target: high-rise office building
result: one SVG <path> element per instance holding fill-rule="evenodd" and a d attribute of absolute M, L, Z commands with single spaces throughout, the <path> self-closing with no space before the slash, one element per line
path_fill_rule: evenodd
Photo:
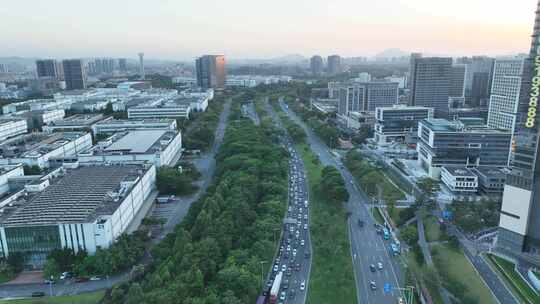
<path fill-rule="evenodd" d="M 409 74 L 407 80 L 407 88 L 409 88 L 410 89 L 412 85 L 412 80 L 414 77 L 414 72 L 415 60 L 419 58 L 422 58 L 422 53 L 411 53 L 409 63 Z"/>
<path fill-rule="evenodd" d="M 314 75 L 320 75 L 323 73 L 324 69 L 324 64 L 322 56 L 316 55 L 310 58 L 310 65 L 311 73 Z"/>
<path fill-rule="evenodd" d="M 37 76 L 38 78 L 43 77 L 59 78 L 58 65 L 56 60 L 52 59 L 45 59 L 41 60 L 36 60 L 36 66 Z"/>
<path fill-rule="evenodd" d="M 341 57 L 338 55 L 332 55 L 327 57 L 327 68 L 328 72 L 330 75 L 334 75 L 339 73 L 342 71 L 341 62 Z"/>
<path fill-rule="evenodd" d="M 459 60 L 466 63 L 467 65 L 465 80 L 465 93 L 466 103 L 471 106 L 477 107 L 478 106 L 486 106 L 489 100 L 491 87 L 491 83 L 493 76 L 494 60 L 495 59 L 483 56 L 475 56 L 475 57 Z"/>
<path fill-rule="evenodd" d="M 195 64 L 196 67 L 197 85 L 202 88 L 207 89 L 207 88 L 222 89 L 225 87 L 225 80 L 226 76 L 225 71 L 225 55 L 204 55 L 204 56 L 197 58 Z"/>
<path fill-rule="evenodd" d="M 103 61 L 103 60 L 99 58 L 95 58 L 97 59 L 94 59 L 94 71 L 92 71 L 96 74 L 99 74 L 104 72 Z"/>
<path fill-rule="evenodd" d="M 143 54 L 142 52 L 138 54 L 139 58 L 139 62 L 140 66 L 139 65 L 140 76 L 141 80 L 145 80 L 145 76 L 144 61 L 144 52 Z"/>
<path fill-rule="evenodd" d="M 124 72 L 127 71 L 127 62 L 126 58 L 122 58 L 118 59 L 118 62 L 119 70 Z"/>
<path fill-rule="evenodd" d="M 443 118 L 448 117 L 449 107 L 449 102 L 452 68 L 452 58 L 434 57 L 426 57 L 422 58 L 416 58 L 412 60 L 410 101 L 410 105 L 415 106 L 422 106 L 434 108 L 436 117 Z"/>
<path fill-rule="evenodd" d="M 489 105 L 488 120 L 488 125 L 493 128 L 511 130 L 514 128 L 520 95 L 521 81 L 524 59 L 510 59 L 508 60 L 496 60 L 494 68 L 491 93 Z"/>
<path fill-rule="evenodd" d="M 69 90 L 86 89 L 86 70 L 82 60 L 78 59 L 66 59 L 62 61 L 65 81 L 66 83 L 66 89 Z"/>
<path fill-rule="evenodd" d="M 538 80 L 540 76 L 540 0 L 537 5 L 536 15 L 529 56 L 524 62 L 518 108 L 510 157 L 511 173 L 507 175 L 506 183 L 504 189 L 500 218 L 497 245 L 499 249 L 511 254 L 523 251 L 529 251 L 533 248 L 540 248 L 540 167 L 538 166 L 540 129 L 537 115 L 540 84 Z"/>
<path fill-rule="evenodd" d="M 374 112 L 377 107 L 390 107 L 398 103 L 399 90 L 398 88 L 399 84 L 395 82 L 376 81 L 374 82 L 359 83 L 359 82 L 341 84 L 337 86 L 338 92 L 338 114 L 347 115 L 350 111 L 357 112 Z"/>
<path fill-rule="evenodd" d="M 450 91 L 449 96 L 452 97 L 463 97 L 464 95 L 464 87 L 466 71 L 466 65 L 460 64 L 456 64 L 452 66 L 451 71 L 451 76 Z"/>

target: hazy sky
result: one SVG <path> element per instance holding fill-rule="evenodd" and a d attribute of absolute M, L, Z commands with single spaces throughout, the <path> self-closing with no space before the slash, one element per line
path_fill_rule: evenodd
<path fill-rule="evenodd" d="M 446 55 L 477 54 L 495 55 L 526 51 L 529 45 L 537 0 L 296 0 L 83 0 L 2 0 L 0 7 L 0 56 L 73 57 L 107 56 L 116 57 L 135 57 L 137 52 L 144 51 L 147 58 L 156 58 L 186 60 L 203 53 L 222 53 L 231 58 L 257 58 L 274 57 L 294 53 L 310 56 L 317 53 L 325 56 L 333 52 L 345 56 L 373 55 L 387 48 L 400 48 L 404 50 Z"/>

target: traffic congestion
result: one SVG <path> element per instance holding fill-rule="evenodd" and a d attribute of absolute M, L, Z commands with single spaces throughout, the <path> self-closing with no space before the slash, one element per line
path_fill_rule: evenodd
<path fill-rule="evenodd" d="M 303 304 L 306 300 L 309 276 L 311 265 L 311 245 L 309 227 L 309 203 L 308 186 L 303 162 L 290 138 L 286 135 L 282 137 L 283 148 L 289 152 L 289 170 L 287 211 L 283 222 L 282 235 L 265 287 L 264 303 L 279 304 Z M 273 111 L 270 111 L 278 127 L 283 129 L 279 120 Z"/>

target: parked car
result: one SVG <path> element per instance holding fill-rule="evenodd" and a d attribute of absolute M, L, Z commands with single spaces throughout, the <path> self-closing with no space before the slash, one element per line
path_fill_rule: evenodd
<path fill-rule="evenodd" d="M 370 264 L 370 266 L 369 267 L 371 272 L 376 272 L 376 268 L 374 264 Z"/>
<path fill-rule="evenodd" d="M 45 293 L 41 291 L 35 291 L 37 292 L 32 292 L 31 296 L 34 297 L 44 297 L 45 295 Z"/>
<path fill-rule="evenodd" d="M 89 278 L 85 277 L 77 277 L 75 280 L 76 283 L 80 283 L 89 281 Z"/>
<path fill-rule="evenodd" d="M 90 281 L 97 281 L 102 280 L 102 278 L 98 276 L 92 276 L 91 278 L 90 276 Z"/>

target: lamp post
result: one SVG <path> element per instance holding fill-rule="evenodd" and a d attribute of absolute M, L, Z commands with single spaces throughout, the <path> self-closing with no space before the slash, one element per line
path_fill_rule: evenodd
<path fill-rule="evenodd" d="M 264 285 L 263 274 L 264 264 L 268 262 L 266 261 L 260 261 L 261 269 L 261 290 L 264 290 L 264 286 L 263 283 Z"/>
<path fill-rule="evenodd" d="M 53 280 L 54 278 L 51 274 L 49 283 L 50 289 L 50 295 L 52 298 L 53 294 L 53 288 L 52 286 L 54 281 Z"/>

